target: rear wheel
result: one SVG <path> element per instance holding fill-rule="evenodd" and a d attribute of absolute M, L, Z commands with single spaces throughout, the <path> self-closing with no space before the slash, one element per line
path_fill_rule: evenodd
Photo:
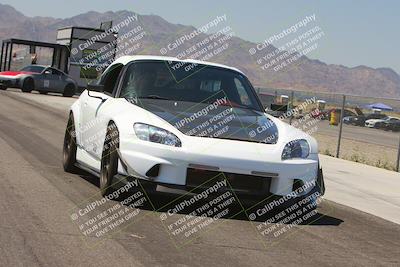
<path fill-rule="evenodd" d="M 7 90 L 7 87 L 5 86 L 0 86 L 0 90 Z"/>
<path fill-rule="evenodd" d="M 23 83 L 22 90 L 24 92 L 30 93 L 33 89 L 34 91 L 34 80 L 32 78 L 29 78 L 25 79 Z"/>
<path fill-rule="evenodd" d="M 76 140 L 76 135 L 73 116 L 74 115 L 70 114 L 65 133 L 63 149 L 63 167 L 66 172 L 71 172 L 73 173 L 77 171 L 77 168 L 75 167 L 76 159 L 76 153 L 77 149 Z"/>
<path fill-rule="evenodd" d="M 110 123 L 108 127 L 103 149 L 101 161 L 100 180 L 100 191 L 103 197 L 113 192 L 112 186 L 113 177 L 117 174 L 118 170 L 118 158 L 119 138 L 119 133 L 117 128 L 114 123 Z"/>
<path fill-rule="evenodd" d="M 68 84 L 65 88 L 63 94 L 64 97 L 72 97 L 75 93 L 75 86 L 72 84 Z"/>

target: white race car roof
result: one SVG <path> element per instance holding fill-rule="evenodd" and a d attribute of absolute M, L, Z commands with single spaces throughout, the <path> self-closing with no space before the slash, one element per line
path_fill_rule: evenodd
<path fill-rule="evenodd" d="M 199 64 L 218 67 L 224 68 L 232 70 L 239 72 L 243 74 L 243 72 L 236 68 L 227 66 L 222 64 L 215 63 L 190 59 L 184 59 L 182 60 L 175 57 L 158 56 L 148 55 L 136 55 L 134 56 L 124 56 L 120 57 L 113 62 L 112 65 L 119 63 L 125 65 L 129 63 L 130 62 L 138 60 L 153 60 L 172 61 L 183 62 L 188 63 Z"/>

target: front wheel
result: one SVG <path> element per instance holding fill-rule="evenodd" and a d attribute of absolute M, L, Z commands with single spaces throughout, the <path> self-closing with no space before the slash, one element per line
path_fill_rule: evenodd
<path fill-rule="evenodd" d="M 33 89 L 34 91 L 34 80 L 32 78 L 28 78 L 24 80 L 22 87 L 22 91 L 28 93 L 32 92 Z"/>
<path fill-rule="evenodd" d="M 66 172 L 70 172 L 72 173 L 76 172 L 77 168 L 75 167 L 76 159 L 76 153 L 77 149 L 76 140 L 76 135 L 74 123 L 74 119 L 72 114 L 70 114 L 65 133 L 63 149 L 63 167 Z"/>
<path fill-rule="evenodd" d="M 118 172 L 118 163 L 119 133 L 117 128 L 114 123 L 110 123 L 107 128 L 107 132 L 106 137 L 104 143 L 101 161 L 100 182 L 100 191 L 102 196 L 105 196 L 113 192 L 112 185 L 113 178 Z"/>
<path fill-rule="evenodd" d="M 72 97 L 75 93 L 75 86 L 72 84 L 68 84 L 65 88 L 63 94 L 64 97 Z"/>

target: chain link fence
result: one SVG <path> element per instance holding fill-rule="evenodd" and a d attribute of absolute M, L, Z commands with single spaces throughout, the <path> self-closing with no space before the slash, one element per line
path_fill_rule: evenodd
<path fill-rule="evenodd" d="M 282 89 L 264 88 L 256 88 L 261 100 L 266 108 L 267 112 L 308 133 L 317 139 L 319 146 L 319 153 L 399 172 L 400 134 L 400 100 L 385 98 L 348 95 L 328 93 L 321 93 Z"/>

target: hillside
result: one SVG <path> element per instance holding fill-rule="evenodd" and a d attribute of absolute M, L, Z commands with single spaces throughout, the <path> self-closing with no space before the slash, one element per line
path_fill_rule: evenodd
<path fill-rule="evenodd" d="M 372 96 L 400 98 L 400 75 L 388 68 L 380 68 L 376 69 L 365 66 L 350 68 L 341 65 L 327 64 L 318 60 L 312 60 L 303 56 L 295 63 L 278 72 L 271 70 L 263 70 L 249 54 L 248 50 L 256 45 L 234 36 L 229 42 L 229 47 L 225 52 L 213 57 L 212 61 L 237 67 L 246 73 L 256 86 L 272 88 L 279 88 L 323 92 L 343 93 L 367 96 Z M 98 27 L 101 21 L 113 20 L 115 24 L 132 14 L 128 11 L 108 12 L 104 13 L 90 12 L 65 19 L 60 19 L 48 17 L 27 17 L 10 6 L 0 4 L 0 39 L 12 38 L 18 38 L 54 42 L 56 38 L 56 30 L 61 27 L 70 26 L 77 26 Z M 141 47 L 137 50 L 137 54 L 160 54 L 160 49 L 183 35 L 191 32 L 196 29 L 191 26 L 170 23 L 159 16 L 151 15 L 139 15 L 139 20 L 146 33 L 146 37 L 141 40 Z M 206 35 L 202 34 L 181 46 L 180 50 L 185 50 L 203 39 Z M 121 29 L 120 34 L 128 32 L 133 25 Z M 274 47 L 270 45 L 267 49 L 273 51 Z M 168 55 L 177 56 L 174 54 L 168 53 Z"/>

